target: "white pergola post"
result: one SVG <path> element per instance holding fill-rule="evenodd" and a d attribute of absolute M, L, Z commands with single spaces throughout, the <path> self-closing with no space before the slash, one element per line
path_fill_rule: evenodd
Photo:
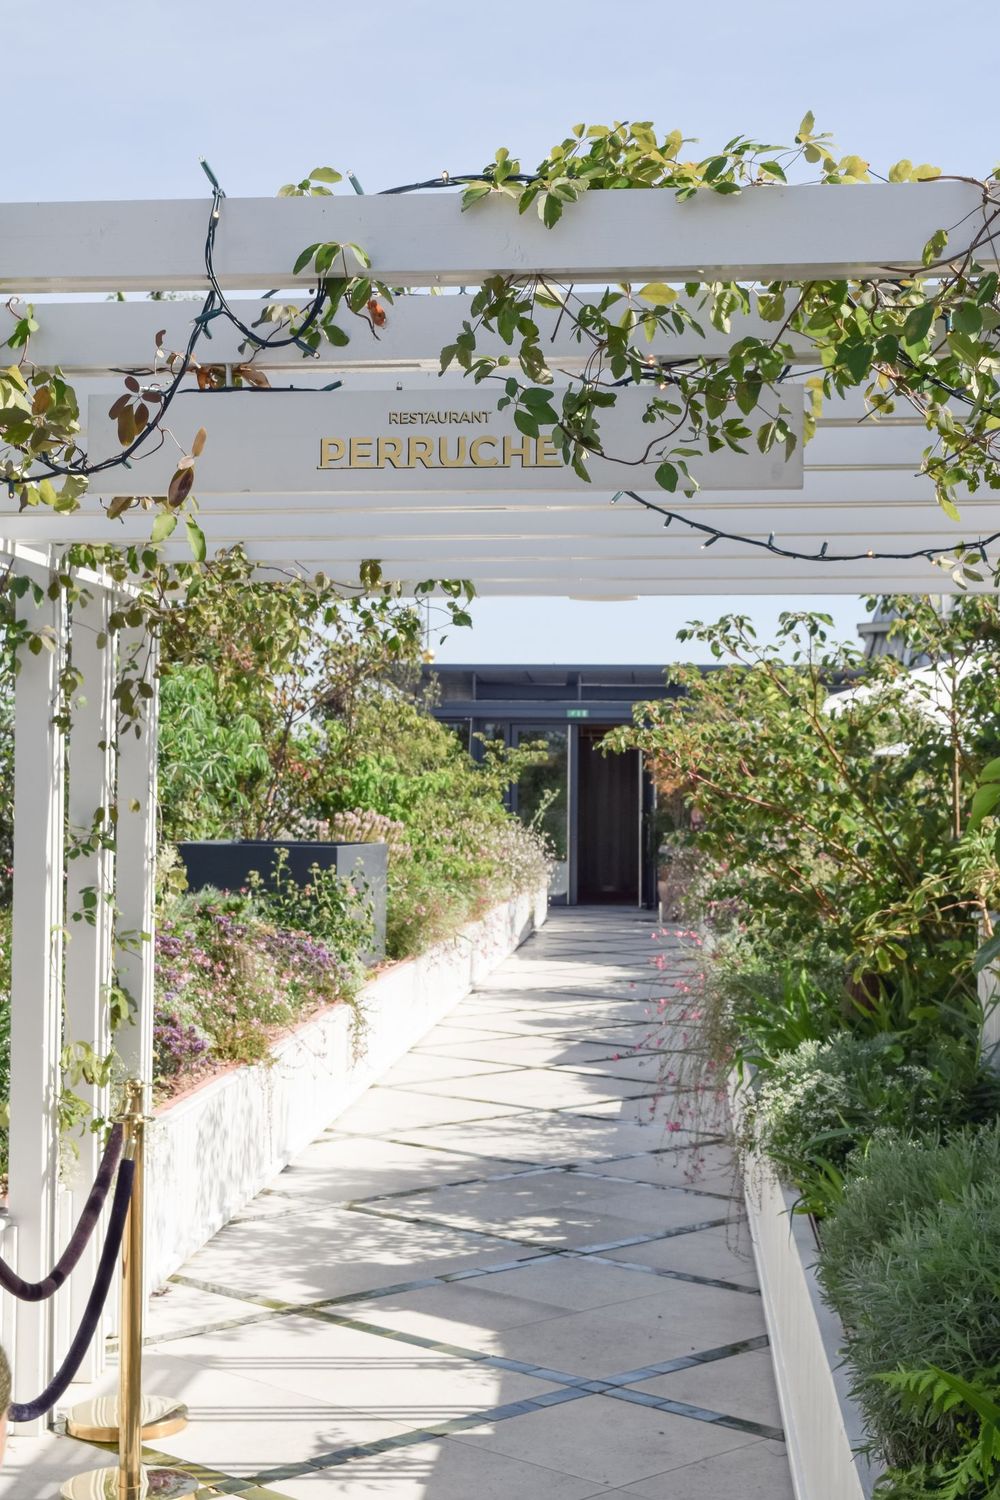
<path fill-rule="evenodd" d="M 57 1107 L 60 1084 L 62 963 L 64 794 L 64 731 L 55 723 L 66 634 L 64 597 L 48 598 L 49 569 L 16 560 L 13 570 L 41 587 L 43 595 L 37 604 L 30 589 L 17 603 L 17 617 L 33 631 L 43 631 L 51 649 L 22 652 L 15 690 L 14 880 L 11 1009 L 10 1211 L 17 1228 L 18 1273 L 33 1281 L 45 1276 L 52 1266 L 59 1162 Z M 16 1394 L 21 1401 L 35 1398 L 53 1374 L 51 1303 L 25 1304 L 18 1311 L 13 1361 Z M 38 1434 L 46 1423 L 41 1419 L 20 1430 Z"/>
<path fill-rule="evenodd" d="M 68 828 L 70 840 L 88 840 L 86 850 L 75 855 L 70 846 L 66 889 L 67 941 L 65 960 L 65 1042 L 90 1044 L 100 1058 L 106 1056 L 111 1045 L 108 997 L 112 974 L 114 855 L 101 836 L 111 830 L 110 813 L 114 792 L 113 648 L 109 645 L 111 602 L 109 589 L 97 586 L 72 607 L 71 661 L 82 676 L 82 686 L 74 700 L 68 755 Z M 97 1267 L 101 1238 L 100 1230 L 92 1238 L 69 1284 L 69 1292 L 59 1302 L 57 1353 L 80 1322 Z M 75 1225 L 93 1182 L 102 1152 L 102 1141 L 89 1127 L 89 1119 L 72 1142 L 79 1156 L 71 1172 L 67 1219 Z M 97 1118 L 107 1116 L 108 1090 L 81 1082 L 73 1087 Z M 81 1366 L 80 1380 L 95 1380 L 104 1367 L 103 1339 L 97 1337 Z"/>
<path fill-rule="evenodd" d="M 119 671 L 134 677 L 141 674 L 153 689 L 139 725 L 125 728 L 118 735 L 117 798 L 118 813 L 116 875 L 119 941 L 116 956 L 117 977 L 134 1004 L 132 1020 L 117 1032 L 116 1044 L 127 1074 L 150 1084 L 152 1072 L 154 953 L 154 888 L 156 843 L 157 643 L 140 627 L 124 629 L 119 638 Z"/>

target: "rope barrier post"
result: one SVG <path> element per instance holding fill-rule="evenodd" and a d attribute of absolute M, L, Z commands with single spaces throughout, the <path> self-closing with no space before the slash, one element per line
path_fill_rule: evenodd
<path fill-rule="evenodd" d="M 125 1149 L 135 1161 L 135 1176 L 123 1243 L 119 1337 L 120 1391 L 119 1474 L 119 1500 L 138 1500 L 142 1485 L 142 1387 L 141 1364 L 143 1335 L 144 1289 L 143 1222 L 145 1122 L 142 1086 L 131 1080 L 126 1086 L 124 1125 L 126 1136 Z"/>
<path fill-rule="evenodd" d="M 119 1390 L 117 1402 L 98 1401 L 76 1408 L 68 1427 L 74 1436 L 95 1438 L 98 1432 L 108 1432 L 108 1417 L 115 1411 L 119 1454 L 118 1466 L 77 1475 L 61 1487 L 64 1500 L 143 1500 L 154 1493 L 161 1500 L 197 1493 L 200 1481 L 181 1471 L 160 1468 L 148 1469 L 142 1463 L 143 1436 L 179 1431 L 186 1423 L 186 1408 L 175 1401 L 166 1403 L 170 1410 L 159 1422 L 150 1421 L 151 1405 L 142 1395 L 142 1356 L 145 1291 L 144 1284 L 144 1224 L 145 1086 L 136 1079 L 125 1084 L 125 1106 L 121 1121 L 124 1132 L 123 1158 L 134 1163 L 134 1177 L 122 1244 L 121 1293 L 119 1335 Z M 88 1412 L 95 1420 L 90 1428 L 84 1424 Z"/>

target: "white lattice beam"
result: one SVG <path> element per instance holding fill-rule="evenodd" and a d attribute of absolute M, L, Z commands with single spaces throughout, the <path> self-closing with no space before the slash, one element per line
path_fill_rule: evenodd
<path fill-rule="evenodd" d="M 13 568 L 42 591 L 38 602 L 30 589 L 17 599 L 17 616 L 31 632 L 42 635 L 48 645 L 37 653 L 24 649 L 15 688 L 14 800 L 14 883 L 10 1037 L 10 1214 L 17 1228 L 17 1271 L 31 1282 L 47 1276 L 54 1258 L 59 1159 L 57 1107 L 61 1081 L 64 788 L 65 735 L 56 720 L 66 641 L 64 596 L 48 597 L 49 566 L 21 560 Z M 18 1309 L 14 1355 L 15 1393 L 20 1401 L 34 1400 L 53 1373 L 53 1317 L 50 1303 L 25 1304 Z M 39 1433 L 46 1424 L 41 1420 L 21 1425 L 22 1432 Z"/>
<path fill-rule="evenodd" d="M 537 273 L 576 284 L 643 280 L 795 279 L 872 274 L 886 269 L 919 270 L 925 242 L 939 229 L 953 230 L 950 249 L 957 252 L 981 224 L 981 194 L 972 184 L 950 181 L 912 184 L 768 187 L 724 197 L 706 191 L 683 203 L 668 191 L 623 190 L 587 193 L 551 231 L 506 200 L 482 203 L 463 214 L 455 194 L 424 193 L 398 197 L 341 195 L 315 199 L 227 199 L 223 207 L 216 262 L 221 281 L 229 288 L 251 290 L 309 284 L 309 275 L 292 276 L 291 268 L 304 246 L 330 240 L 362 244 L 380 278 L 399 286 L 469 286 L 493 274 Z M 209 201 L 200 199 L 0 205 L 0 290 L 7 292 L 190 290 L 205 288 L 204 251 Z M 997 265 L 996 243 L 983 247 L 983 262 Z"/>

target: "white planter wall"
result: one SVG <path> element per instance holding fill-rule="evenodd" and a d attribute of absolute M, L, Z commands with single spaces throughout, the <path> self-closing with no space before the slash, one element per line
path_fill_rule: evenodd
<path fill-rule="evenodd" d="M 353 1102 L 546 919 L 548 894 L 543 890 L 502 905 L 452 939 L 386 971 L 364 986 L 360 998 L 366 1020 L 362 1057 L 353 1057 L 350 1007 L 339 1007 L 304 1025 L 275 1045 L 271 1064 L 239 1067 L 160 1111 L 149 1133 L 147 1204 L 147 1262 L 150 1287 L 161 1284 L 259 1192 L 300 1151 Z"/>
<path fill-rule="evenodd" d="M 993 1068 L 1000 1066 L 1000 997 L 1000 982 L 997 975 L 997 966 L 993 965 L 979 976 L 978 987 L 984 1015 L 982 1039 L 983 1047 Z"/>
<path fill-rule="evenodd" d="M 746 1186 L 746 1206 L 771 1345 L 796 1500 L 870 1500 L 877 1473 L 855 1450 L 866 1441 L 859 1411 L 849 1394 L 849 1378 L 840 1354 L 844 1334 L 839 1319 L 822 1300 L 815 1270 L 817 1246 L 812 1223 L 806 1216 L 791 1213 L 796 1194 L 782 1187 L 765 1162 L 753 1164 Z"/>

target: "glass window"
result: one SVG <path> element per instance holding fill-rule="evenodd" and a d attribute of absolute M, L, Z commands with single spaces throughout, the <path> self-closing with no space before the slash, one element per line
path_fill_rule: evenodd
<path fill-rule="evenodd" d="M 565 862 L 567 858 L 568 784 L 568 734 L 565 728 L 550 726 L 518 726 L 516 730 L 516 744 L 544 741 L 548 751 L 546 761 L 528 769 L 522 776 L 516 790 L 516 810 L 524 822 L 538 827 L 550 837 L 557 861 Z"/>
<path fill-rule="evenodd" d="M 441 720 L 443 727 L 451 731 L 466 754 L 471 752 L 471 719 L 463 718 L 451 720 Z"/>

